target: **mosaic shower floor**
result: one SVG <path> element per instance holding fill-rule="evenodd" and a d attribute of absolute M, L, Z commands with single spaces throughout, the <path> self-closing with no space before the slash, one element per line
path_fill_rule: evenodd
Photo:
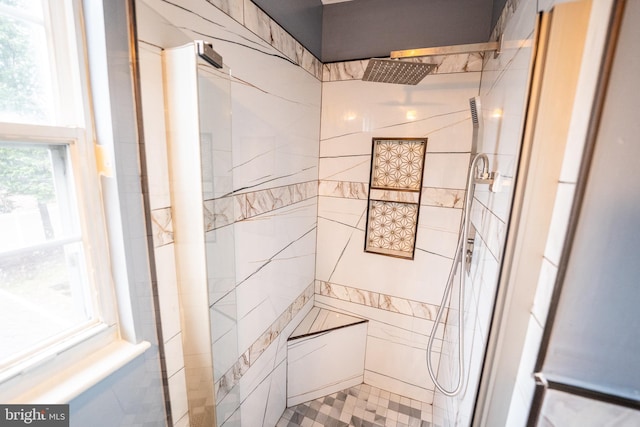
<path fill-rule="evenodd" d="M 432 405 L 413 400 L 366 384 L 362 384 L 312 401 L 287 408 L 278 422 L 276 427 L 294 427 L 298 426 L 307 427 L 432 427 Z"/>

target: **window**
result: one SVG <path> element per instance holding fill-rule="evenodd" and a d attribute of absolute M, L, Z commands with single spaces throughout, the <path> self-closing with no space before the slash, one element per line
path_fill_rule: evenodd
<path fill-rule="evenodd" d="M 85 61 L 75 36 L 76 28 L 72 0 L 0 0 L 0 343 L 0 383 L 20 373 L 25 367 L 77 343 L 80 339 L 100 333 L 114 335 L 115 324 L 109 288 L 105 226 L 90 124 L 84 120 L 89 117 Z"/>

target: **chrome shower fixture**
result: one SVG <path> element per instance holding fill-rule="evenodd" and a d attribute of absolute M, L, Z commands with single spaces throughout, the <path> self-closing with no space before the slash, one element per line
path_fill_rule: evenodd
<path fill-rule="evenodd" d="M 412 85 L 418 84 L 422 79 L 436 68 L 437 65 L 423 62 L 400 61 L 399 58 L 411 58 L 446 55 L 494 51 L 495 58 L 501 53 L 503 36 L 501 34 L 497 42 L 493 42 L 472 44 L 438 47 L 393 51 L 389 54 L 391 59 L 384 59 L 374 58 L 370 59 L 362 79 L 364 81 Z"/>
<path fill-rule="evenodd" d="M 494 53 L 494 57 L 496 57 L 501 53 L 503 45 L 503 37 L 501 34 L 497 41 L 491 42 L 438 47 L 402 50 L 396 51 L 392 51 L 390 55 L 391 59 L 407 58 L 459 54 L 493 51 Z"/>
<path fill-rule="evenodd" d="M 385 59 L 370 59 L 367 67 L 362 78 L 363 81 L 411 85 L 416 85 L 427 75 L 437 67 L 433 64 Z"/>
<path fill-rule="evenodd" d="M 482 160 L 482 168 L 477 167 L 473 179 L 474 184 L 489 184 L 489 190 L 492 192 L 498 192 L 501 190 L 502 182 L 500 173 L 498 171 L 490 172 L 489 169 L 489 161 L 488 156 L 484 153 L 480 153 L 475 156 L 480 160 Z"/>
<path fill-rule="evenodd" d="M 215 51 L 212 44 L 201 40 L 195 40 L 198 55 L 202 58 L 207 62 L 217 68 L 223 68 L 223 60 L 222 56 Z"/>

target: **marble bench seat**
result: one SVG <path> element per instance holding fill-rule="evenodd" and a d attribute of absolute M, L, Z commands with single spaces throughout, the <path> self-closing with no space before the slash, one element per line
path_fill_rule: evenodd
<path fill-rule="evenodd" d="M 365 351 L 368 320 L 325 309 L 313 307 L 294 331 L 288 339 L 287 368 L 287 406 L 292 406 L 363 383 Z"/>

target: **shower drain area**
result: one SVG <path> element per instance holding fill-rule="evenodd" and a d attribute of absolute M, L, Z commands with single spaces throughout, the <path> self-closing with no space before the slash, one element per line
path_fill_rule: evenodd
<path fill-rule="evenodd" d="M 365 384 L 361 384 L 311 401 L 287 408 L 278 422 L 276 427 L 383 427 L 432 427 L 432 405 L 402 396 Z"/>

